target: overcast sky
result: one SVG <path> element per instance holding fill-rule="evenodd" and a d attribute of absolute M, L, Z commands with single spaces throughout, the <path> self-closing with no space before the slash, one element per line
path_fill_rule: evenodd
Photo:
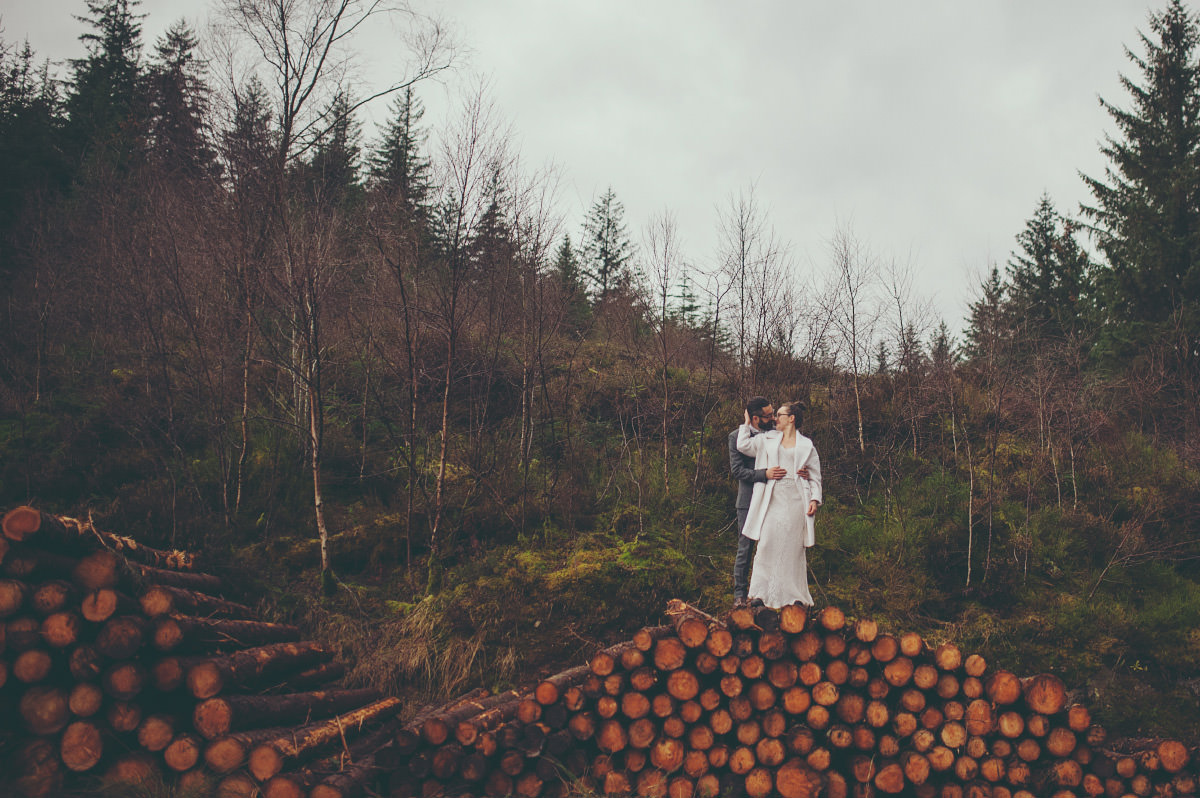
<path fill-rule="evenodd" d="M 1137 31 L 1146 31 L 1148 13 L 1166 5 L 1135 0 L 987 0 L 719 2 L 712 0 L 457 0 L 428 6 L 448 18 L 467 54 L 464 67 L 444 84 L 421 89 L 435 134 L 460 88 L 485 75 L 499 111 L 510 120 L 526 164 L 556 163 L 561 171 L 561 209 L 573 238 L 588 207 L 610 184 L 625 206 L 630 234 L 637 240 L 648 216 L 668 208 L 676 215 L 687 259 L 706 269 L 717 260 L 716 209 L 752 183 L 779 236 L 789 242 L 799 271 L 819 276 L 829 262 L 828 241 L 839 225 L 846 226 L 880 258 L 910 264 L 917 277 L 916 290 L 957 331 L 981 276 L 991 263 L 1006 265 L 1018 234 L 1044 191 L 1062 212 L 1075 213 L 1087 195 L 1078 172 L 1100 176 L 1106 166 L 1098 147 L 1112 126 L 1097 97 L 1129 106 L 1118 74 L 1136 75 L 1122 48 L 1142 53 Z M 79 55 L 83 0 L 0 0 L 5 41 L 28 39 L 39 54 L 56 60 Z M 174 21 L 185 16 L 200 31 L 207 24 L 207 6 L 183 0 L 142 0 L 146 46 Z M 395 72 L 395 43 L 379 28 L 366 46 L 367 77 Z"/>

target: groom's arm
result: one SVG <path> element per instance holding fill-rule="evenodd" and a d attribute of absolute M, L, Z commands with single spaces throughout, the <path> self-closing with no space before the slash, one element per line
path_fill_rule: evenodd
<path fill-rule="evenodd" d="M 755 469 L 745 466 L 743 456 L 737 447 L 737 429 L 730 434 L 728 443 L 730 468 L 732 476 L 739 481 L 758 482 L 767 482 L 766 469 Z"/>

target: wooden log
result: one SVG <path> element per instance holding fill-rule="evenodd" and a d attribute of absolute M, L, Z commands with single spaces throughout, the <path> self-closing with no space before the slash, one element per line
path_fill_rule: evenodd
<path fill-rule="evenodd" d="M 697 608 L 677 599 L 672 599 L 668 603 L 665 614 L 670 618 L 676 634 L 686 648 L 694 649 L 704 646 L 711 628 L 724 628 L 724 624 L 719 620 Z"/>
<path fill-rule="evenodd" d="M 217 617 L 239 620 L 254 620 L 258 614 L 250 607 L 213 596 L 209 594 L 172 586 L 158 584 L 149 587 L 139 596 L 139 602 L 142 612 L 148 617 L 154 618 L 162 616 L 176 614 L 203 617 Z"/>
<path fill-rule="evenodd" d="M 193 714 L 193 726 L 205 739 L 212 740 L 229 733 L 256 725 L 261 726 L 300 722 L 355 709 L 380 698 L 378 691 L 372 689 L 318 691 L 272 696 L 226 696 L 209 699 L 197 705 Z"/>
<path fill-rule="evenodd" d="M 315 641 L 278 643 L 246 649 L 195 663 L 187 670 L 187 685 L 194 698 L 204 700 L 233 688 L 242 688 L 259 683 L 268 678 L 283 675 L 332 658 L 333 652 Z"/>
<path fill-rule="evenodd" d="M 113 552 L 106 550 L 99 550 L 86 555 L 74 562 L 70 572 L 72 579 L 86 591 L 92 591 L 107 588 L 116 588 L 121 581 L 123 560 Z"/>
<path fill-rule="evenodd" d="M 1043 715 L 1053 715 L 1059 712 L 1066 706 L 1066 689 L 1061 679 L 1051 674 L 1040 674 L 1021 680 L 1022 693 L 1026 703 L 1033 712 Z"/>
<path fill-rule="evenodd" d="M 41 645 L 40 620 L 31 616 L 17 616 L 9 619 L 5 624 L 6 648 L 11 652 L 22 652 Z"/>
<path fill-rule="evenodd" d="M 874 785 L 881 792 L 887 794 L 897 794 L 904 790 L 906 783 L 905 771 L 899 763 L 893 761 L 887 763 L 880 767 L 874 779 Z"/>
<path fill-rule="evenodd" d="M 129 701 L 119 700 L 110 703 L 106 710 L 105 716 L 109 727 L 115 732 L 123 734 L 135 731 L 141 723 L 143 713 L 140 705 Z"/>
<path fill-rule="evenodd" d="M 70 717 L 68 699 L 68 694 L 60 688 L 49 686 L 36 685 L 25 690 L 18 703 L 18 708 L 28 730 L 37 736 L 48 736 L 59 732 L 67 725 Z"/>
<path fill-rule="evenodd" d="M 506 719 L 514 718 L 518 705 L 524 696 L 516 691 L 510 691 L 492 696 L 485 696 L 457 700 L 443 710 L 431 712 L 420 723 L 420 736 L 430 745 L 440 745 L 451 737 L 459 735 L 459 726 L 466 721 L 485 712 L 496 710 L 495 717 Z"/>
<path fill-rule="evenodd" d="M 98 680 L 103 672 L 104 658 L 91 644 L 82 644 L 72 649 L 67 659 L 69 671 L 73 679 L 80 682 L 85 681 Z"/>
<path fill-rule="evenodd" d="M 174 738 L 175 732 L 175 723 L 172 716 L 163 714 L 152 714 L 142 719 L 137 730 L 137 739 L 139 744 L 144 750 L 154 753 L 162 752 Z"/>
<path fill-rule="evenodd" d="M 324 687 L 342 678 L 346 672 L 346 663 L 331 661 L 317 665 L 294 674 L 283 677 L 283 681 L 277 682 L 266 689 L 274 693 L 293 691 L 300 691 Z"/>
<path fill-rule="evenodd" d="M 170 769 L 176 772 L 184 772 L 197 766 L 203 751 L 203 743 L 195 735 L 188 733 L 178 734 L 163 751 L 163 760 Z"/>
<path fill-rule="evenodd" d="M 62 763 L 55 746 L 49 739 L 35 739 L 19 747 L 12 757 L 15 767 L 16 774 L 15 784 L 18 794 L 31 798 L 46 798 L 60 793 L 64 781 Z"/>
<path fill-rule="evenodd" d="M 137 612 L 137 604 L 127 595 L 112 588 L 101 588 L 88 592 L 82 599 L 80 605 L 81 613 L 85 620 L 95 623 L 103 623 L 117 615 L 127 615 Z"/>
<path fill-rule="evenodd" d="M 120 616 L 109 619 L 103 626 L 98 634 L 94 645 L 99 653 L 115 660 L 123 660 L 133 658 L 145 642 L 147 627 L 145 619 L 138 616 Z"/>
<path fill-rule="evenodd" d="M 263 782 L 276 775 L 290 763 L 305 760 L 324 747 L 350 736 L 358 736 L 369 726 L 381 723 L 393 717 L 401 709 L 401 702 L 395 698 L 385 698 L 354 711 L 338 715 L 329 720 L 312 723 L 293 729 L 270 740 L 261 742 L 251 750 L 248 762 L 249 771 L 258 781 Z"/>
<path fill-rule="evenodd" d="M 533 697 L 544 706 L 549 706 L 557 702 L 565 690 L 582 682 L 590 671 L 589 665 L 581 665 L 549 677 L 541 681 L 534 690 Z"/>
<path fill-rule="evenodd" d="M 159 567 L 181 570 L 194 570 L 197 556 L 189 552 L 160 550 L 145 546 L 131 538 L 97 530 L 91 522 L 47 514 L 23 505 L 6 513 L 1 524 L 5 538 L 20 542 L 36 540 L 40 546 L 63 546 L 70 550 L 87 552 L 102 548 L 115 551 L 132 560 Z"/>
<path fill-rule="evenodd" d="M 105 671 L 102 678 L 102 686 L 107 694 L 120 701 L 129 701 L 136 697 L 142 692 L 147 680 L 144 668 L 136 661 L 123 661 L 116 663 Z"/>
<path fill-rule="evenodd" d="M 672 671 L 682 667 L 687 657 L 687 650 L 683 643 L 677 637 L 665 636 L 656 641 L 653 650 L 653 661 L 655 668 L 661 672 Z"/>
<path fill-rule="evenodd" d="M 0 619 L 7 618 L 19 612 L 23 607 L 30 593 L 27 583 L 16 579 L 0 579 Z"/>
<path fill-rule="evenodd" d="M 90 721 L 82 720 L 68 724 L 59 742 L 59 755 L 67 769 L 77 773 L 89 771 L 99 763 L 104 750 L 104 743 L 100 728 Z"/>
<path fill-rule="evenodd" d="M 48 651 L 40 648 L 35 648 L 24 651 L 16 657 L 11 666 L 13 677 L 23 684 L 35 684 L 44 681 L 49 676 L 53 666 L 53 659 Z"/>
<path fill-rule="evenodd" d="M 1179 773 L 1189 765 L 1190 755 L 1188 748 L 1178 740 L 1163 740 L 1157 745 L 1155 752 L 1159 760 L 1162 769 L 1168 773 L 1173 774 Z"/>
<path fill-rule="evenodd" d="M 68 707 L 73 716 L 80 718 L 87 718 L 97 714 L 103 705 L 104 697 L 103 690 L 96 684 L 89 682 L 78 682 L 72 688 L 68 697 Z"/>
<path fill-rule="evenodd" d="M 78 613 L 69 610 L 54 612 L 46 616 L 42 622 L 40 632 L 42 638 L 52 649 L 64 649 L 74 645 L 79 641 L 83 623 L 82 619 Z"/>
<path fill-rule="evenodd" d="M 68 581 L 60 579 L 54 579 L 38 585 L 29 596 L 29 607 L 34 614 L 43 617 L 65 610 L 78 599 L 78 589 Z M 4 605 L 0 598 L 0 607 Z M 0 609 L 0 618 L 4 610 Z"/>
<path fill-rule="evenodd" d="M 135 563 L 126 562 L 121 569 L 123 581 L 134 588 L 139 595 L 151 585 L 160 585 L 217 596 L 221 594 L 222 586 L 220 578 L 211 574 L 171 570 Z"/>
<path fill-rule="evenodd" d="M 1019 700 L 1022 694 L 1021 681 L 1012 673 L 1000 670 L 993 672 L 986 682 L 985 687 L 988 699 L 997 705 L 1003 706 L 1012 704 Z"/>
<path fill-rule="evenodd" d="M 220 648 L 241 648 L 285 642 L 295 642 L 301 639 L 300 629 L 291 625 L 267 622 L 200 618 L 180 615 L 161 616 L 154 620 L 152 638 L 155 648 L 163 652 L 202 652 Z"/>

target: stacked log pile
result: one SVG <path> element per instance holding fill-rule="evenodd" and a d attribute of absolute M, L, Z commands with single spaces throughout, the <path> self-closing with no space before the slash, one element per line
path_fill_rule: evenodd
<path fill-rule="evenodd" d="M 1051 674 L 1019 678 L 949 644 L 931 647 L 918 634 L 888 635 L 866 618 L 851 622 L 837 608 L 736 609 L 718 619 L 676 600 L 668 606 L 669 625 L 639 630 L 631 640 L 599 651 L 587 663 L 547 678 L 530 690 L 491 695 L 480 689 L 400 723 L 400 702 L 369 690 L 329 689 L 345 670 L 325 646 L 303 639 L 295 627 L 258 621 L 250 609 L 222 598 L 220 580 L 198 570 L 195 555 L 148 548 L 80 521 L 18 507 L 3 517 L 0 558 L 0 795 L 11 785 L 27 795 L 51 795 L 69 780 L 99 775 L 130 782 L 160 774 L 183 786 L 206 784 L 221 797 L 348 798 L 377 793 L 407 798 L 460 794 L 557 798 L 580 787 L 603 793 L 678 798 L 912 795 L 924 798 L 1167 797 L 1197 794 L 1197 752 L 1176 741 L 1163 741 L 1134 753 L 1115 754 L 1085 707 L 1069 703 L 1064 684 Z"/>
<path fill-rule="evenodd" d="M 92 523 L 20 507 L 3 516 L 0 561 L 0 795 L 12 787 L 28 795 L 46 795 L 95 775 L 131 782 L 158 775 L 186 786 L 207 783 L 224 796 L 255 795 L 268 780 L 375 735 L 374 748 L 391 736 L 401 702 L 369 690 L 328 689 L 345 671 L 329 648 L 303 639 L 294 626 L 258 621 L 250 608 L 221 598 L 221 580 L 198 569 L 198 557 L 187 552 L 158 550 L 95 528 Z M 343 769 L 328 764 L 308 774 L 314 788 Z"/>
<path fill-rule="evenodd" d="M 1106 751 L 1106 735 L 1082 705 L 1068 704 L 1066 686 L 1051 674 L 1021 679 L 949 644 L 930 648 L 919 635 L 885 635 L 868 619 L 851 623 L 833 606 L 813 616 L 803 607 L 739 609 L 720 620 L 676 600 L 668 609 L 672 625 L 642 630 L 632 640 L 597 653 L 588 664 L 545 680 L 532 691 L 450 706 L 405 726 L 375 763 L 390 769 L 385 786 L 396 797 L 450 794 L 557 798 L 578 784 L 598 792 L 674 798 L 781 795 L 785 798 L 905 795 L 946 798 L 1031 798 L 1035 796 L 1184 796 L 1197 794 L 1196 752 L 1172 740 L 1133 756 Z"/>

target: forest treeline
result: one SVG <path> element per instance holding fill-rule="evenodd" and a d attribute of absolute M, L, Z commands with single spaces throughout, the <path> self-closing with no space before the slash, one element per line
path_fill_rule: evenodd
<path fill-rule="evenodd" d="M 154 543 L 240 552 L 265 540 L 314 541 L 322 573 L 403 573 L 401 602 L 446 589 L 497 550 L 556 558 L 589 536 L 604 536 L 625 564 L 678 565 L 669 587 L 720 600 L 733 551 L 732 496 L 724 441 L 749 394 L 802 401 L 825 468 L 827 503 L 814 569 L 843 603 L 924 617 L 961 618 L 965 606 L 1014 615 L 1057 634 L 1089 613 L 1096 667 L 1135 662 L 1134 650 L 1174 677 L 1200 668 L 1200 590 L 1197 586 L 1200 377 L 1200 20 L 1179 0 L 1150 13 L 1123 82 L 1128 96 L 1102 100 L 1113 121 L 1105 174 L 1086 176 L 1091 203 L 1067 212 L 1031 187 L 1031 218 L 1015 236 L 1010 260 L 990 267 L 958 341 L 912 290 L 912 265 L 879 255 L 852 229 L 833 230 L 816 279 L 802 279 L 767 209 L 749 188 L 719 202 L 720 250 L 700 257 L 684 251 L 671 212 L 631 222 L 612 187 L 598 196 L 580 229 L 566 230 L 551 173 L 525 165 L 485 91 L 470 93 L 439 129 L 425 123 L 421 82 L 455 66 L 454 44 L 435 20 L 408 13 L 409 71 L 379 89 L 351 83 L 353 34 L 381 13 L 375 4 L 217 0 L 220 24 L 205 42 L 182 20 L 147 48 L 136 0 L 84 0 L 81 53 L 59 74 L 28 44 L 5 39 L 0 55 L 0 505 L 32 502 L 52 512 L 97 512 L 107 526 Z M 387 124 L 364 132 L 365 109 L 386 103 Z M 1015 657 L 1046 655 L 1006 637 Z"/>

